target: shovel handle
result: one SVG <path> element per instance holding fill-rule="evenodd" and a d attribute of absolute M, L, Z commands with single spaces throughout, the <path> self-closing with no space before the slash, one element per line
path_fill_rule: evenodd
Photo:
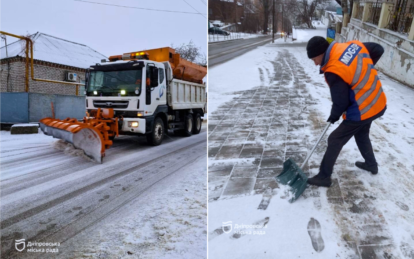
<path fill-rule="evenodd" d="M 327 131 L 331 124 L 329 121 L 328 123 L 325 127 L 322 134 L 321 135 L 314 146 L 311 151 L 307 156 L 301 167 L 302 171 L 304 167 L 307 162 L 313 153 L 323 137 Z"/>

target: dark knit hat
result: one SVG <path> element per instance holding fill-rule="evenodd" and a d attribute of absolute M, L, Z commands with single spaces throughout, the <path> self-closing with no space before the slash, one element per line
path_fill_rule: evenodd
<path fill-rule="evenodd" d="M 329 46 L 330 45 L 326 39 L 320 36 L 314 36 L 308 41 L 307 46 L 306 48 L 309 59 L 313 58 L 322 54 L 325 53 Z"/>

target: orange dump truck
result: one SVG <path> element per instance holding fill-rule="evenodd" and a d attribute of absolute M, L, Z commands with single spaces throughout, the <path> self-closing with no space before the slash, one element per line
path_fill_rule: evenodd
<path fill-rule="evenodd" d="M 105 155 L 105 150 L 111 146 L 114 138 L 121 134 L 146 135 L 148 142 L 152 145 L 160 145 L 167 130 L 172 130 L 184 136 L 190 136 L 200 132 L 206 105 L 206 91 L 203 79 L 207 73 L 207 68 L 185 60 L 174 49 L 167 47 L 163 48 L 138 51 L 112 56 L 107 61 L 91 66 L 88 70 L 85 81 L 86 103 L 86 115 L 82 122 L 69 118 L 62 120 L 51 118 L 45 118 L 40 121 L 40 126 L 44 133 L 71 143 L 76 147 L 84 150 L 86 154 L 100 162 Z"/>

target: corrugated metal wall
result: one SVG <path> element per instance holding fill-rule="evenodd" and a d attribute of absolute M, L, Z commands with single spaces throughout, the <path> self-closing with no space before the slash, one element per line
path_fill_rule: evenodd
<path fill-rule="evenodd" d="M 64 119 L 68 117 L 73 118 L 82 119 L 85 115 L 86 108 L 85 107 L 85 96 L 73 96 L 49 94 L 29 93 L 3 93 L 0 94 L 1 98 L 1 123 L 20 123 L 37 122 L 41 119 L 47 117 L 52 117 L 51 102 L 53 102 L 55 111 L 55 117 L 59 119 Z"/>

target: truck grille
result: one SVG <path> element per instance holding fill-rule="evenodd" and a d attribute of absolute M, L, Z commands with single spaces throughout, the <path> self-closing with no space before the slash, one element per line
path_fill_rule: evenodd
<path fill-rule="evenodd" d="M 129 101 L 100 101 L 94 100 L 93 103 L 94 107 L 99 108 L 116 108 L 125 109 L 128 107 Z"/>

